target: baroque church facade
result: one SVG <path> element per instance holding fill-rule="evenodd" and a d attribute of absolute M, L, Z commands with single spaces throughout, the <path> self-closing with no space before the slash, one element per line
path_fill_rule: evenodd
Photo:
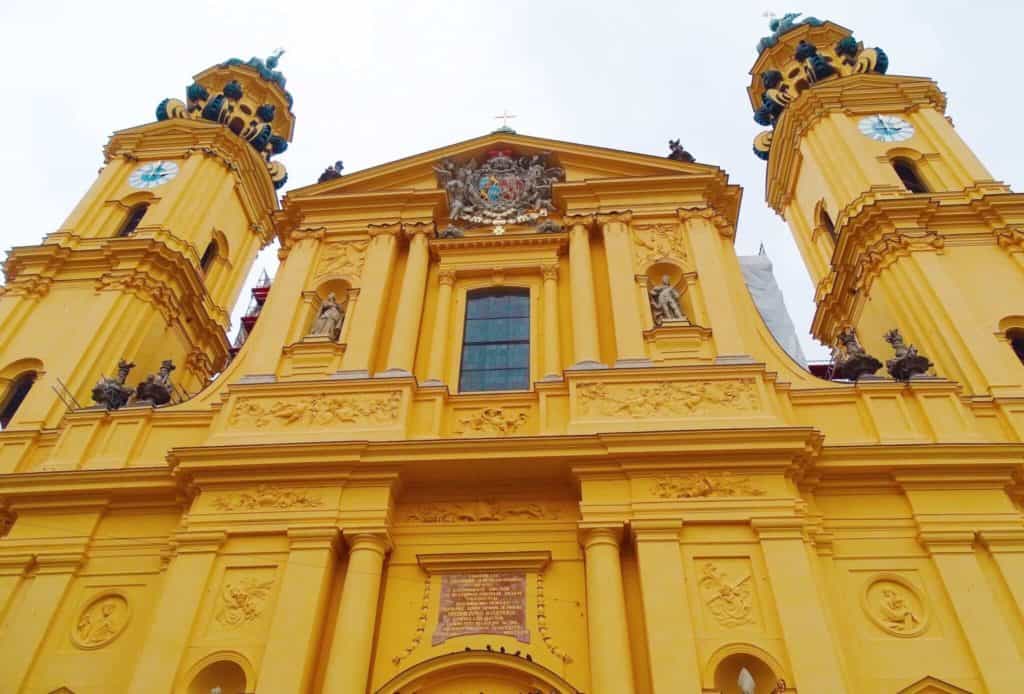
<path fill-rule="evenodd" d="M 753 143 L 767 167 L 766 202 L 787 220 L 816 287 L 813 335 L 837 349 L 830 370 L 812 373 L 781 346 L 786 336 L 768 328 L 771 307 L 753 300 L 733 244 L 741 192 L 720 168 L 694 161 L 676 142 L 667 158 L 529 137 L 507 129 L 348 175 L 336 170 L 277 199 L 295 116 L 275 59 L 232 60 L 197 74 L 184 99 L 161 102 L 154 122 L 114 133 L 95 183 L 62 225 L 38 245 L 11 249 L 0 307 L 0 692 L 35 694 L 713 694 L 1008 694 L 1024 683 L 1024 198 L 990 176 L 944 115 L 945 96 L 932 79 L 889 74 L 889 58 L 834 23 L 786 15 L 760 44 L 749 93 L 756 121 L 767 128 Z M 228 342 L 229 315 L 259 250 L 277 240 L 281 264 L 271 287 L 258 287 L 238 344 Z"/>

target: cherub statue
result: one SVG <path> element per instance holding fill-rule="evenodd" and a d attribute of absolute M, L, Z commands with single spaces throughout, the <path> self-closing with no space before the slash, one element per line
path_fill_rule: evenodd
<path fill-rule="evenodd" d="M 687 320 L 679 303 L 681 295 L 672 285 L 669 275 L 664 275 L 661 284 L 657 285 L 649 290 L 652 312 L 656 324 L 660 325 L 667 320 Z"/>
<path fill-rule="evenodd" d="M 330 292 L 319 307 L 318 314 L 309 333 L 310 336 L 326 336 L 334 340 L 338 340 L 344 318 L 344 314 L 340 306 L 337 302 L 335 292 Z"/>

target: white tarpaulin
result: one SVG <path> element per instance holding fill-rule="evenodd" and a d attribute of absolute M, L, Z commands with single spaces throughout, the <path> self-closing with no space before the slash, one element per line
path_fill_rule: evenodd
<path fill-rule="evenodd" d="M 777 342 L 796 361 L 806 369 L 807 363 L 798 340 L 793 322 L 785 306 L 783 296 L 774 276 L 771 261 L 764 253 L 752 256 L 739 256 L 739 262 L 746 285 L 762 318 Z"/>

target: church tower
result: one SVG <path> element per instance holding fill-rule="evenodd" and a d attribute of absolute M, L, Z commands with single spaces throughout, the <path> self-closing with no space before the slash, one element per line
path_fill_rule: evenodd
<path fill-rule="evenodd" d="M 90 391 L 101 375 L 112 376 L 122 356 L 136 362 L 128 387 L 157 371 L 162 361 L 170 359 L 175 364 L 174 382 L 185 392 L 194 393 L 223 368 L 229 353 L 229 315 L 258 251 L 272 239 L 272 215 L 278 205 L 275 190 L 287 179 L 283 166 L 269 158 L 286 149 L 295 120 L 275 55 L 266 60 L 231 60 L 203 71 L 188 88 L 186 101 L 168 99 L 157 106 L 156 122 L 115 132 L 104 149 L 105 164 L 91 188 L 61 226 L 36 246 L 13 248 L 5 264 L 7 283 L 0 291 L 0 403 L 4 428 L 25 429 L 55 426 L 68 403 L 90 406 Z"/>
<path fill-rule="evenodd" d="M 1024 289 L 1024 198 L 994 178 L 960 137 L 945 112 L 946 96 L 932 79 L 888 74 L 889 58 L 880 48 L 866 48 L 849 30 L 828 21 L 790 15 L 772 21 L 773 34 L 760 40 L 749 93 L 757 123 L 772 127 L 755 138 L 754 153 L 767 161 L 766 202 L 788 222 L 816 287 L 813 336 L 831 346 L 842 329 L 853 326 L 867 351 L 881 358 L 892 352 L 882 336 L 896 327 L 934 361 L 936 375 L 960 382 L 967 394 L 987 396 L 1019 395 L 1023 381 L 1020 360 L 1024 323 L 1019 297 Z"/>

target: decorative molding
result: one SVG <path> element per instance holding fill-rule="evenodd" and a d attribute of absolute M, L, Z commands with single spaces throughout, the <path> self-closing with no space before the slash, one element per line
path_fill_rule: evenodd
<path fill-rule="evenodd" d="M 566 653 L 559 647 L 555 644 L 548 627 L 543 572 L 538 572 L 536 581 L 537 629 L 545 646 L 546 646 L 550 653 L 567 665 L 573 663 L 573 658 Z"/>
<path fill-rule="evenodd" d="M 734 380 L 730 381 L 671 381 L 643 384 L 627 384 L 596 382 L 580 383 L 575 387 L 580 414 L 584 416 L 641 418 L 726 415 L 761 410 L 761 405 L 756 384 L 753 380 Z"/>
<path fill-rule="evenodd" d="M 558 277 L 558 265 L 556 262 L 551 264 L 545 264 L 541 266 L 541 270 L 542 276 L 545 281 L 551 280 L 552 281 L 557 281 Z"/>
<path fill-rule="evenodd" d="M 688 220 L 697 218 L 707 220 L 714 225 L 721 235 L 731 239 L 734 236 L 735 230 L 727 217 L 719 212 L 713 207 L 701 207 L 697 208 L 680 208 L 677 212 L 678 219 L 684 222 Z"/>
<path fill-rule="evenodd" d="M 346 396 L 329 396 L 325 394 L 301 399 L 279 399 L 271 402 L 252 399 L 239 399 L 232 409 L 228 424 L 233 427 L 251 425 L 261 428 L 274 424 L 286 427 L 296 425 L 323 427 L 356 424 L 388 424 L 397 422 L 403 398 L 400 390 L 383 394 L 354 394 Z"/>
<path fill-rule="evenodd" d="M 730 578 L 723 569 L 711 562 L 706 562 L 703 566 L 699 584 L 704 602 L 715 619 L 724 627 L 732 628 L 755 623 L 754 612 L 754 598 L 752 584 L 752 575 L 748 573 L 740 579 Z"/>
<path fill-rule="evenodd" d="M 431 586 L 432 576 L 428 573 L 424 581 L 424 588 L 421 601 L 419 615 L 414 635 L 409 645 L 399 654 L 392 658 L 392 663 L 397 666 L 405 659 L 409 657 L 419 646 L 422 642 L 427 625 L 429 610 Z"/>
<path fill-rule="evenodd" d="M 239 578 L 236 582 L 225 582 L 224 586 L 219 597 L 219 606 L 214 620 L 225 627 L 232 629 L 239 628 L 258 619 L 266 609 L 274 583 L 274 579 L 261 580 L 253 576 Z"/>
<path fill-rule="evenodd" d="M 529 416 L 527 412 L 506 413 L 505 408 L 501 407 L 487 407 L 476 411 L 468 416 L 457 418 L 458 425 L 455 433 L 467 433 L 509 435 L 517 433 L 529 420 Z"/>
<path fill-rule="evenodd" d="M 649 489 L 654 496 L 667 499 L 714 497 L 764 496 L 767 491 L 753 485 L 748 477 L 736 475 L 730 472 L 708 472 L 658 478 Z"/>
<path fill-rule="evenodd" d="M 628 210 L 618 211 L 604 212 L 596 214 L 596 220 L 599 225 L 603 227 L 610 224 L 623 224 L 628 225 L 632 219 L 632 212 Z"/>
<path fill-rule="evenodd" d="M 322 506 L 325 502 L 322 498 L 312 495 L 306 490 L 291 489 L 270 485 L 259 485 L 256 489 L 250 492 L 242 492 L 235 495 L 219 496 L 213 499 L 212 506 L 223 511 L 246 510 L 281 510 L 295 508 L 313 508 Z"/>
<path fill-rule="evenodd" d="M 457 553 L 417 554 L 417 561 L 420 567 L 429 574 L 500 572 L 542 572 L 551 561 L 551 552 L 547 550 L 540 551 Z"/>
<path fill-rule="evenodd" d="M 442 502 L 416 505 L 406 514 L 405 521 L 436 524 L 536 520 L 554 520 L 562 517 L 561 508 L 545 504 L 530 502 L 513 502 L 489 500 L 480 500 L 467 502 Z"/>
<path fill-rule="evenodd" d="M 443 268 L 438 271 L 438 281 L 441 286 L 453 286 L 456 278 L 456 269 Z"/>
<path fill-rule="evenodd" d="M 638 271 L 644 272 L 655 262 L 667 260 L 674 261 L 682 267 L 689 265 L 689 259 L 683 234 L 677 223 L 656 223 L 652 224 L 634 225 L 632 228 L 634 240 L 634 256 Z"/>
<path fill-rule="evenodd" d="M 131 618 L 132 612 L 127 598 L 123 593 L 115 591 L 107 591 L 92 599 L 82 610 L 71 631 L 71 641 L 77 647 L 84 650 L 92 650 L 101 648 L 111 643 L 125 630 Z"/>
<path fill-rule="evenodd" d="M 370 241 L 366 239 L 357 240 L 339 241 L 329 243 L 324 246 L 314 274 L 318 277 L 330 274 L 335 274 L 358 279 L 361 275 L 365 263 L 367 251 Z"/>
<path fill-rule="evenodd" d="M 928 606 L 922 594 L 905 578 L 899 574 L 886 572 L 873 576 L 865 585 L 862 597 L 862 607 L 870 619 L 885 632 L 894 636 L 909 638 L 920 636 L 928 627 Z"/>

